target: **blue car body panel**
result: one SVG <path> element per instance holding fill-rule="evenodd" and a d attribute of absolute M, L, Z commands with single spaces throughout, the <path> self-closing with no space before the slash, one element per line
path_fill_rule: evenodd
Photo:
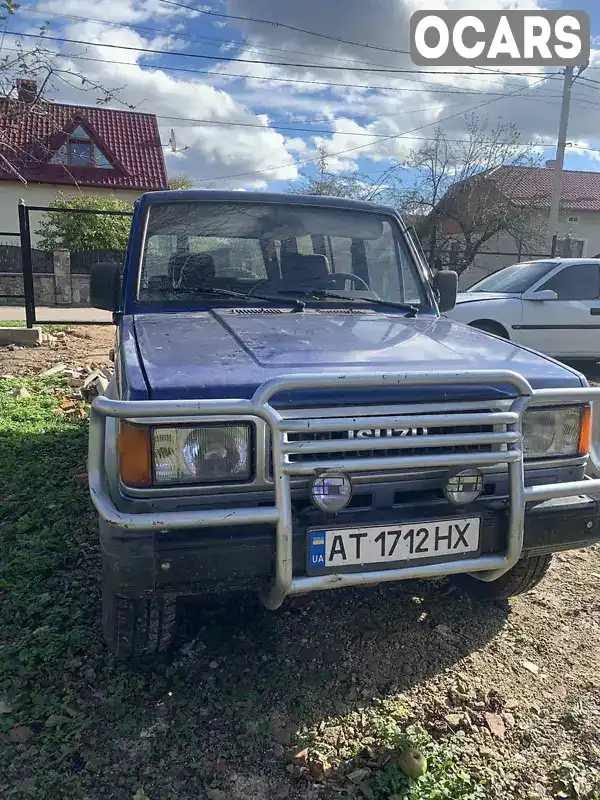
<path fill-rule="evenodd" d="M 297 313 L 287 309 L 275 314 L 248 313 L 237 314 L 228 309 L 209 311 L 135 315 L 134 324 L 141 363 L 151 399 L 249 398 L 260 384 L 277 375 L 316 371 L 320 374 L 342 368 L 353 374 L 376 371 L 441 371 L 487 369 L 509 369 L 524 375 L 534 387 L 574 387 L 582 385 L 579 374 L 565 366 L 503 340 L 431 314 L 407 319 L 401 312 L 365 311 L 346 314 L 324 309 Z M 447 386 L 441 397 L 439 388 L 408 387 L 363 391 L 345 392 L 344 403 L 461 400 L 487 399 L 513 395 L 511 388 L 480 385 L 463 388 Z M 294 405 L 340 402 L 339 394 L 312 391 L 294 393 Z M 284 405 L 292 401 L 291 397 L 276 397 L 276 405 Z"/>

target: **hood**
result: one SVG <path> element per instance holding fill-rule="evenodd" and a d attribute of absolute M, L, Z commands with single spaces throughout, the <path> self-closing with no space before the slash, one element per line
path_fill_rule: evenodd
<path fill-rule="evenodd" d="M 517 293 L 507 292 L 461 292 L 457 294 L 456 304 L 462 304 L 470 302 L 478 302 L 492 300 L 503 300 L 515 298 L 519 298 L 521 295 Z"/>
<path fill-rule="evenodd" d="M 223 310 L 135 315 L 134 322 L 138 350 L 151 399 L 250 398 L 257 387 L 271 377 L 314 371 L 317 376 L 332 370 L 358 374 L 362 372 L 470 370 L 483 368 L 514 370 L 524 375 L 534 387 L 581 386 L 578 373 L 543 356 L 449 320 L 428 315 L 413 319 L 379 312 L 330 313 L 326 310 L 295 313 L 288 310 L 270 309 L 261 313 L 246 309 L 237 311 Z M 412 387 L 400 390 L 395 386 L 368 391 L 368 401 L 395 402 L 406 400 L 474 399 L 513 395 L 509 387 L 464 387 L 446 387 L 442 398 L 439 388 Z M 293 403 L 299 405 L 340 401 L 324 391 L 294 392 Z M 346 391 L 343 403 L 365 402 L 365 390 Z M 290 396 L 276 396 L 275 405 L 292 403 Z"/>

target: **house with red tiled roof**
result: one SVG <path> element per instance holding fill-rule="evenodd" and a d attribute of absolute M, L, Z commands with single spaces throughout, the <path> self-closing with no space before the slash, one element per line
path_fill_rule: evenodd
<path fill-rule="evenodd" d="M 547 161 L 545 167 L 532 167 L 513 165 L 502 165 L 489 170 L 485 176 L 476 176 L 481 190 L 490 203 L 508 203 L 521 213 L 539 221 L 540 235 L 536 252 L 531 252 L 531 247 L 525 247 L 506 231 L 488 240 L 483 252 L 479 253 L 473 264 L 460 277 L 460 285 L 466 288 L 487 274 L 509 264 L 529 258 L 547 256 L 551 250 L 547 230 L 551 201 L 555 161 Z M 594 257 L 600 253 L 600 172 L 564 170 L 560 207 L 557 256 Z M 442 211 L 441 232 L 449 240 L 448 251 L 452 245 L 452 238 L 460 233 L 452 219 L 443 217 Z M 443 209 L 444 199 L 438 207 Z"/>
<path fill-rule="evenodd" d="M 37 93 L 34 81 L 21 81 L 18 90 L 18 99 L 0 100 L 0 232 L 18 231 L 17 205 L 21 197 L 28 205 L 47 206 L 61 193 L 68 196 L 76 194 L 97 194 L 114 196 L 131 203 L 143 193 L 168 188 L 167 171 L 156 116 L 152 114 L 98 107 L 76 106 L 35 100 Z"/>

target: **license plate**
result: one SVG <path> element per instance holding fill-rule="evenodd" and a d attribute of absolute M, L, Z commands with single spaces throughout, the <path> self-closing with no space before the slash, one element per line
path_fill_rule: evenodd
<path fill-rule="evenodd" d="M 312 530 L 308 532 L 308 570 L 330 570 L 363 565 L 392 563 L 426 559 L 433 560 L 477 552 L 479 548 L 480 532 L 480 518 L 470 518 L 439 520 L 432 522 L 412 522 L 399 525 L 323 530 Z"/>

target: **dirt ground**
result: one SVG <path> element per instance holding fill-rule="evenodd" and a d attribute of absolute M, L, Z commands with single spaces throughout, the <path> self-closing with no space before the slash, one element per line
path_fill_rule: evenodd
<path fill-rule="evenodd" d="M 65 797 L 153 800 L 326 800 L 354 798 L 476 798 L 534 800 L 600 800 L 600 548 L 557 554 L 548 575 L 535 591 L 506 603 L 479 604 L 448 581 L 411 582 L 364 590 L 327 592 L 287 601 L 278 613 L 265 612 L 249 596 L 207 601 L 190 617 L 189 641 L 162 672 L 150 670 L 125 679 L 106 658 L 101 642 L 70 667 L 72 705 L 93 720 L 84 750 L 79 744 L 76 792 L 67 749 L 53 775 L 51 744 L 34 753 L 32 744 L 15 745 L 4 789 L 22 774 L 29 774 L 28 759 L 38 757 L 57 787 L 65 779 Z M 111 326 L 82 326 L 68 331 L 65 346 L 0 351 L 0 375 L 32 376 L 60 361 L 71 367 L 107 360 L 115 332 Z M 437 763 L 458 764 L 475 786 L 471 794 L 455 789 L 453 766 L 439 767 L 440 786 L 397 793 L 387 769 L 395 735 L 416 728 L 428 736 Z M 94 552 L 79 566 L 83 573 L 98 566 Z"/>
<path fill-rule="evenodd" d="M 89 362 L 105 363 L 109 361 L 109 351 L 114 346 L 115 328 L 111 325 L 86 325 L 71 328 L 60 326 L 66 333 L 66 340 L 56 342 L 54 346 L 45 343 L 38 347 L 18 347 L 14 350 L 6 347 L 0 347 L 0 375 L 10 374 L 19 377 L 27 377 L 35 375 L 61 362 L 67 366 L 75 368 Z"/>

